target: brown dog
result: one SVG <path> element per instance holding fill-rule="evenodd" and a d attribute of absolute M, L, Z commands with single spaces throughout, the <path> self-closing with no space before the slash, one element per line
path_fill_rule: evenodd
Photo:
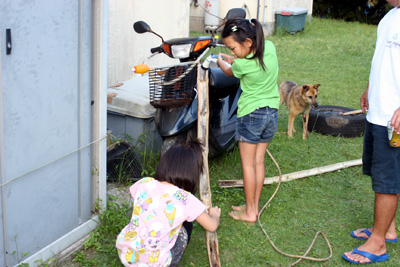
<path fill-rule="evenodd" d="M 294 82 L 290 81 L 286 81 L 281 84 L 279 88 L 280 98 L 280 105 L 285 103 L 289 111 L 288 130 L 288 134 L 289 138 L 292 138 L 294 133 L 295 133 L 294 124 L 295 117 L 301 113 L 303 113 L 303 140 L 307 139 L 308 133 L 307 125 L 308 125 L 309 114 L 311 106 L 315 108 L 318 106 L 317 99 L 318 92 L 318 88 L 321 84 L 305 84 L 301 86 L 298 85 Z"/>

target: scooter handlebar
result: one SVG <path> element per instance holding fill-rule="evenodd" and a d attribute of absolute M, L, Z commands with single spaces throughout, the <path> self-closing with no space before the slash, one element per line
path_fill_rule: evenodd
<path fill-rule="evenodd" d="M 160 45 L 159 47 L 151 48 L 150 51 L 152 54 L 157 53 L 159 53 L 163 51 L 162 47 Z"/>

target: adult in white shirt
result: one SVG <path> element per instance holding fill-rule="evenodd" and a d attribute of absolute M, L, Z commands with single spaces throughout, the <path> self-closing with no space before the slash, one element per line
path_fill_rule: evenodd
<path fill-rule="evenodd" d="M 364 112 L 368 111 L 366 127 L 364 137 L 363 162 L 363 173 L 371 176 L 372 188 L 375 193 L 374 224 L 372 228 L 361 228 L 350 233 L 355 238 L 366 240 L 364 244 L 357 248 L 342 255 L 345 260 L 358 264 L 365 264 L 373 262 L 385 261 L 390 257 L 387 253 L 386 242 L 397 242 L 398 238 L 396 230 L 395 219 L 400 192 L 400 147 L 391 147 L 388 140 L 387 125 L 389 120 L 396 132 L 400 134 L 400 0 L 386 0 L 394 8 L 387 13 L 378 25 L 378 32 L 375 52 L 373 57 L 368 85 L 360 100 L 361 107 Z"/>

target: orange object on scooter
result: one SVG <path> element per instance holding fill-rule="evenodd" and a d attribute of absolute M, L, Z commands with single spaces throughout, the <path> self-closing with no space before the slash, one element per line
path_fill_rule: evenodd
<path fill-rule="evenodd" d="M 148 65 L 144 64 L 139 64 L 141 65 L 136 65 L 134 68 L 134 72 L 137 73 L 142 74 L 147 73 L 150 69 Z"/>

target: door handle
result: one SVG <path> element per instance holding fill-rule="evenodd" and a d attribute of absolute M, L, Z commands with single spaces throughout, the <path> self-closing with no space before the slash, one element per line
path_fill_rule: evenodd
<path fill-rule="evenodd" d="M 11 54 L 12 48 L 11 30 L 12 29 L 6 29 L 6 54 L 9 55 Z"/>

